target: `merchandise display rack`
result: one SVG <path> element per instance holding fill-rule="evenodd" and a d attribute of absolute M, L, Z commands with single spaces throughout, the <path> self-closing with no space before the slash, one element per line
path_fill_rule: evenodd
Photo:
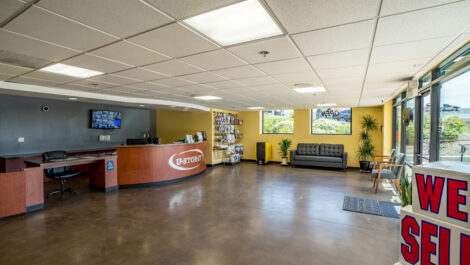
<path fill-rule="evenodd" d="M 240 142 L 242 135 L 238 127 L 244 123 L 239 119 L 237 114 L 228 113 L 226 112 L 214 111 L 214 146 L 213 151 L 223 151 L 222 164 L 229 164 L 233 165 L 240 162 L 241 157 L 243 157 L 244 146 Z"/>

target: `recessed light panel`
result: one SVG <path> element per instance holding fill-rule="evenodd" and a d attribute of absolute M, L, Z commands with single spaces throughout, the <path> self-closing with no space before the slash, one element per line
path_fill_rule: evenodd
<path fill-rule="evenodd" d="M 325 90 L 325 88 L 323 87 L 315 87 L 311 86 L 313 87 L 300 87 L 294 88 L 295 91 L 299 93 L 311 93 L 324 92 Z"/>
<path fill-rule="evenodd" d="M 103 72 L 100 72 L 87 69 L 68 65 L 59 63 L 58 63 L 43 68 L 38 71 L 50 72 L 52 73 L 65 75 L 80 78 L 87 78 L 103 74 Z"/>
<path fill-rule="evenodd" d="M 248 109 L 253 110 L 260 110 L 265 108 L 263 107 L 248 107 Z"/>
<path fill-rule="evenodd" d="M 193 98 L 204 100 L 214 100 L 221 99 L 220 97 L 212 96 L 196 96 Z"/>
<path fill-rule="evenodd" d="M 245 1 L 189 18 L 184 20 L 184 22 L 223 46 L 235 44 L 283 34 L 283 32 L 261 4 L 256 0 Z"/>
<path fill-rule="evenodd" d="M 317 104 L 317 106 L 322 107 L 336 106 L 336 103 L 325 103 L 321 104 Z"/>

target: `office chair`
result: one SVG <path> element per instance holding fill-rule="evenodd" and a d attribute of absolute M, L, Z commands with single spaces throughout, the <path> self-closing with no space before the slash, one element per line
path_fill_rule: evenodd
<path fill-rule="evenodd" d="M 73 170 L 68 166 L 64 167 L 52 168 L 44 170 L 46 177 L 53 179 L 60 180 L 61 182 L 61 188 L 55 190 L 48 194 L 46 198 L 49 199 L 50 196 L 60 194 L 59 200 L 63 200 L 65 192 L 70 192 L 77 196 L 77 191 L 70 188 L 65 188 L 65 183 L 67 179 L 76 176 L 81 173 L 77 170 Z M 62 159 L 67 158 L 67 152 L 63 151 L 50 151 L 52 152 L 47 152 L 42 155 L 44 161 L 49 161 L 55 159 Z"/>

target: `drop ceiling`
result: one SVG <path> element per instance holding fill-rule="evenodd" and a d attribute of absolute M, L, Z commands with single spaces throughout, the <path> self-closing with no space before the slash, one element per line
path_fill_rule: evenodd
<path fill-rule="evenodd" d="M 351 107 L 380 105 L 399 91 L 407 79 L 419 77 L 470 39 L 470 1 L 432 0 L 325 0 L 259 0 L 283 30 L 284 35 L 223 47 L 184 24 L 184 19 L 239 2 L 235 0 L 99 0 L 47 0 L 31 1 L 9 0 L 0 2 L 0 52 L 19 55 L 19 62 L 0 62 L 0 81 L 49 87 L 62 92 L 58 94 L 49 94 L 50 98 L 61 98 L 78 93 L 107 95 L 111 98 L 133 98 L 132 102 L 140 100 L 156 100 L 224 109 L 245 110 L 253 105 L 268 108 L 311 108 L 317 104 L 335 102 L 339 106 Z M 41 72 L 21 64 L 21 58 L 47 65 L 59 62 L 106 73 L 89 79 L 79 79 Z M 298 94 L 293 89 L 296 83 L 306 83 L 327 88 L 325 93 L 311 94 Z M 202 101 L 192 97 L 207 95 L 218 96 L 220 100 Z M 269 51 L 265 57 L 259 51 Z M 9 92 L 0 86 L 1 93 Z M 41 92 L 41 97 L 49 95 Z"/>

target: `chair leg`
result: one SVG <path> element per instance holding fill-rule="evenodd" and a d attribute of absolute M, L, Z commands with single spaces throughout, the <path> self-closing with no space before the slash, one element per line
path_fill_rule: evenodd
<path fill-rule="evenodd" d="M 393 179 L 393 181 L 395 184 L 395 185 L 397 188 L 400 194 L 401 194 L 401 188 L 399 182 L 399 180 L 397 179 Z"/>

